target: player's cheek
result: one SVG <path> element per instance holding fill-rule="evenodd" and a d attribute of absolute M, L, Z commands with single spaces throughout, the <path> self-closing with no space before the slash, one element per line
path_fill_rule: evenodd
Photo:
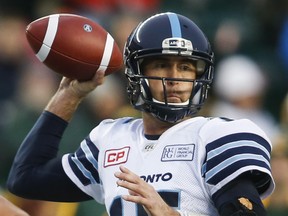
<path fill-rule="evenodd" d="M 161 80 L 150 80 L 149 83 L 150 90 L 153 97 L 154 98 L 157 100 L 162 101 L 164 101 L 164 91 L 163 87 L 162 82 Z"/>

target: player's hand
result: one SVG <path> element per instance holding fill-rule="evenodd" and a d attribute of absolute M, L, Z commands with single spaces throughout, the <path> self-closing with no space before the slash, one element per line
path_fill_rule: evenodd
<path fill-rule="evenodd" d="M 88 81 L 83 81 L 79 82 L 78 80 L 74 80 L 69 78 L 63 77 L 59 87 L 59 91 L 64 90 L 69 92 L 67 93 L 72 95 L 70 96 L 74 96 L 78 98 L 83 98 L 89 93 L 92 91 L 98 86 L 102 84 L 103 85 L 105 72 L 103 71 L 97 71 L 92 79 Z"/>
<path fill-rule="evenodd" d="M 169 206 L 166 203 L 152 186 L 146 182 L 134 173 L 128 169 L 120 165 L 120 172 L 116 172 L 115 175 L 119 180 L 116 181 L 117 185 L 122 187 L 128 189 L 129 195 L 123 195 L 122 198 L 127 201 L 133 202 L 142 205 L 149 216 L 179 216 L 180 214 Z"/>
<path fill-rule="evenodd" d="M 82 82 L 64 77 L 63 78 L 57 91 L 46 107 L 45 110 L 55 114 L 66 121 L 70 121 L 79 104 L 86 95 L 92 91 L 98 86 L 104 82 L 104 71 L 97 71 L 95 75 L 92 79 L 88 81 Z"/>

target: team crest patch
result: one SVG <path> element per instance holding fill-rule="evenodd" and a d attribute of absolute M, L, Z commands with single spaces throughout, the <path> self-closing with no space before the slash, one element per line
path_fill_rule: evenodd
<path fill-rule="evenodd" d="M 169 145 L 165 147 L 162 154 L 161 161 L 165 162 L 168 161 L 192 161 L 194 157 L 195 145 L 196 144 L 179 144 L 177 145 Z"/>

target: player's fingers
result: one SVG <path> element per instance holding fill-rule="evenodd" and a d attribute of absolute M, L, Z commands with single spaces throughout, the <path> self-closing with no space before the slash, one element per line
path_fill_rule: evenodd
<path fill-rule="evenodd" d="M 60 87 L 64 88 L 69 86 L 71 81 L 73 80 L 71 79 L 66 77 L 62 77 L 60 84 Z"/>
<path fill-rule="evenodd" d="M 126 167 L 121 165 L 119 168 L 121 172 L 133 175 L 137 175 L 135 173 L 130 170 Z"/>
<path fill-rule="evenodd" d="M 128 190 L 129 195 L 134 196 L 138 196 L 140 195 L 135 192 L 131 190 Z"/>
<path fill-rule="evenodd" d="M 132 191 L 134 191 L 136 193 L 137 193 L 136 191 L 140 191 L 136 189 L 140 186 L 138 184 L 132 183 L 128 181 L 120 179 L 118 180 L 116 181 L 118 182 L 116 182 L 118 186 L 120 186 Z"/>
<path fill-rule="evenodd" d="M 122 195 L 122 198 L 126 201 L 137 203 L 142 205 L 146 205 L 147 202 L 146 199 L 140 196 L 126 195 Z"/>
<path fill-rule="evenodd" d="M 130 195 L 135 196 L 140 196 L 146 198 L 150 197 L 154 192 L 154 190 L 152 186 L 145 182 L 141 179 L 142 180 L 128 180 L 130 181 L 125 180 L 124 181 L 125 177 L 124 179 L 120 179 L 115 183 L 119 186 L 128 189 Z M 129 179 L 130 178 L 126 178 L 127 179 Z"/>
<path fill-rule="evenodd" d="M 92 79 L 92 80 L 97 86 L 103 84 L 104 81 L 105 71 L 101 70 L 100 70 L 96 71 L 96 72 L 93 78 Z"/>
<path fill-rule="evenodd" d="M 141 184 L 143 180 L 137 175 L 125 167 L 124 166 L 120 166 L 120 172 L 117 172 L 113 175 L 119 179 L 123 181 L 125 181 L 136 184 Z"/>
<path fill-rule="evenodd" d="M 135 203 L 142 205 L 147 213 L 151 211 L 149 210 L 152 209 L 155 205 L 157 201 L 154 199 L 150 200 L 144 197 L 131 195 L 122 195 L 122 198 L 126 201 L 132 202 Z"/>
<path fill-rule="evenodd" d="M 140 196 L 144 198 L 148 198 L 152 196 L 156 193 L 155 190 L 152 185 L 149 184 L 142 179 L 137 175 L 124 166 L 120 166 L 120 171 L 122 172 L 116 172 L 115 175 L 119 180 L 117 181 L 117 185 L 122 187 L 128 189 L 130 195 L 135 196 Z"/>

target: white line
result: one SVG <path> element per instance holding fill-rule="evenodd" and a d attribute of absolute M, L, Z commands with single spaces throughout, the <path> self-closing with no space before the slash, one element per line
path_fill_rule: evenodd
<path fill-rule="evenodd" d="M 59 14 L 55 14 L 49 16 L 48 26 L 46 32 L 43 42 L 43 43 L 40 49 L 36 55 L 38 59 L 42 62 L 46 59 L 50 51 L 52 45 L 54 41 L 56 35 L 59 22 Z"/>
<path fill-rule="evenodd" d="M 106 44 L 105 42 L 105 47 L 103 55 L 99 68 L 98 67 L 97 71 L 101 71 L 100 70 L 105 72 L 109 64 L 111 56 L 112 56 L 113 48 L 114 44 L 114 40 L 110 34 L 108 33 L 107 32 Z"/>

